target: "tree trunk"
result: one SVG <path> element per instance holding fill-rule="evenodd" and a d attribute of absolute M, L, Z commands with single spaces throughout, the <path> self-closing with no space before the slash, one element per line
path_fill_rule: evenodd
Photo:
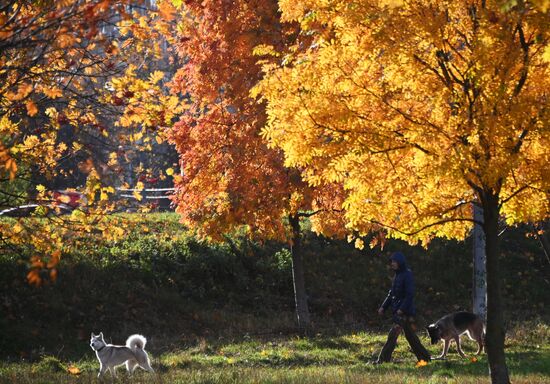
<path fill-rule="evenodd" d="M 498 195 L 488 192 L 482 198 L 482 203 L 484 223 L 483 226 L 486 238 L 486 258 L 487 280 L 487 306 L 486 349 L 488 357 L 491 379 L 492 384 L 509 384 L 510 380 L 504 352 L 505 332 L 503 313 L 503 309 L 501 290 L 501 283 L 499 271 L 499 259 L 498 230 L 499 206 Z"/>
<path fill-rule="evenodd" d="M 541 223 L 539 228 L 539 226 L 534 226 L 534 229 L 537 237 L 540 243 L 545 255 L 549 263 L 550 263 L 550 242 L 548 239 L 548 233 L 550 233 L 550 227 L 549 222 L 548 221 Z M 544 233 L 539 233 L 539 232 L 542 228 L 543 232 Z"/>
<path fill-rule="evenodd" d="M 292 245 L 291 249 L 292 259 L 292 269 L 297 319 L 299 328 L 302 333 L 307 333 L 311 325 L 306 293 L 305 286 L 303 259 L 301 243 L 300 217 L 296 215 L 297 216 L 290 216 L 289 221 L 292 228 Z"/>
<path fill-rule="evenodd" d="M 473 279 L 472 300 L 473 312 L 486 320 L 487 310 L 486 259 L 486 253 L 485 236 L 482 225 L 474 224 L 473 235 Z M 479 222 L 483 222 L 483 209 L 477 204 L 473 203 L 474 219 Z"/>

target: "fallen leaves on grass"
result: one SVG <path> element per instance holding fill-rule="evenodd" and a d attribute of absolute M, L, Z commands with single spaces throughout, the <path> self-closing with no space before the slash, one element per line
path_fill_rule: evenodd
<path fill-rule="evenodd" d="M 418 368 L 423 367 L 428 365 L 427 361 L 421 360 L 416 363 L 416 368 Z"/>
<path fill-rule="evenodd" d="M 69 366 L 68 368 L 68 372 L 72 375 L 77 375 L 81 374 L 81 370 L 77 367 L 75 366 Z"/>

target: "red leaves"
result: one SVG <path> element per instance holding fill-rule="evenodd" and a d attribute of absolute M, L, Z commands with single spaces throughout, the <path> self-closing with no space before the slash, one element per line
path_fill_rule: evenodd
<path fill-rule="evenodd" d="M 57 122 L 61 125 L 69 123 L 69 119 L 67 117 L 64 113 L 59 113 L 57 117 Z"/>
<path fill-rule="evenodd" d="M 121 106 L 125 104 L 123 99 L 117 96 L 113 96 L 112 100 L 112 104 L 116 106 Z"/>

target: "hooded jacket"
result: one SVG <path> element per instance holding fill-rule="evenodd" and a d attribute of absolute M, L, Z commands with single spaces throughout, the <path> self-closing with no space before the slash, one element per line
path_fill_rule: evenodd
<path fill-rule="evenodd" d="M 390 258 L 390 260 L 398 262 L 399 267 L 394 276 L 391 289 L 388 294 L 381 307 L 385 310 L 391 306 L 394 316 L 398 310 L 402 310 L 405 315 L 412 316 L 416 315 L 416 311 L 413 300 L 415 291 L 414 278 L 411 270 L 407 268 L 405 257 L 401 252 L 394 252 Z"/>

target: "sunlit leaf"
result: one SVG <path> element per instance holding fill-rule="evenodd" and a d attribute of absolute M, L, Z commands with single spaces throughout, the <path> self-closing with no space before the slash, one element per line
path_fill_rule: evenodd
<path fill-rule="evenodd" d="M 76 366 L 72 365 L 68 367 L 68 373 L 70 373 L 72 375 L 78 375 L 82 373 L 80 369 Z"/>
<path fill-rule="evenodd" d="M 35 101 L 29 100 L 25 103 L 28 115 L 32 117 L 36 115 L 38 112 L 38 108 L 34 102 Z"/>
<path fill-rule="evenodd" d="M 416 363 L 416 368 L 418 368 L 423 367 L 428 365 L 428 364 L 425 360 L 421 360 Z"/>
<path fill-rule="evenodd" d="M 42 91 L 48 97 L 53 99 L 61 97 L 63 94 L 60 88 L 56 87 L 44 87 Z"/>

